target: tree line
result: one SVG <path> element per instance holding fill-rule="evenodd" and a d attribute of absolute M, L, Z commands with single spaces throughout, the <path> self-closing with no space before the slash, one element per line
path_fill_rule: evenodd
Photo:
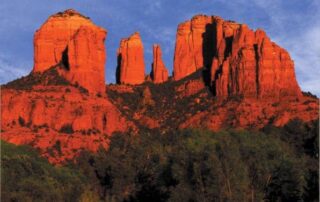
<path fill-rule="evenodd" d="M 101 149 L 95 154 L 84 152 L 74 161 L 62 167 L 54 167 L 45 160 L 39 157 L 36 152 L 25 146 L 15 146 L 2 142 L 1 154 L 2 166 L 1 173 L 2 201 L 170 201 L 318 201 L 319 190 L 318 181 L 319 158 L 318 139 L 319 125 L 317 121 L 307 124 L 295 119 L 282 128 L 268 126 L 259 131 L 235 130 L 228 130 L 213 132 L 204 130 L 190 129 L 160 134 L 160 131 L 143 131 L 138 136 L 130 133 L 124 134 L 114 134 L 111 138 L 110 146 L 108 150 Z"/>

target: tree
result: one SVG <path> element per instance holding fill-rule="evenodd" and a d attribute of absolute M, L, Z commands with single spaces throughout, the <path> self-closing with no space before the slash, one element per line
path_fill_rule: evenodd
<path fill-rule="evenodd" d="M 55 167 L 49 164 L 47 160 L 40 157 L 36 151 L 27 146 L 17 146 L 1 141 L 1 191 L 2 201 L 73 201 L 78 199 L 80 194 L 83 190 L 86 183 L 84 176 L 77 172 L 77 171 L 62 167 Z"/>

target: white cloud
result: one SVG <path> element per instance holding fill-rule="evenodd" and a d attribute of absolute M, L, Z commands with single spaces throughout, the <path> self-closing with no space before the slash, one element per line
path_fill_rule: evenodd
<path fill-rule="evenodd" d="M 159 13 L 159 9 L 161 9 L 162 5 L 161 1 L 159 0 L 152 0 L 154 1 L 149 1 L 145 2 L 147 3 L 147 6 L 144 12 L 144 14 L 148 15 L 151 14 L 155 14 Z"/>
<path fill-rule="evenodd" d="M 3 84 L 8 82 L 12 80 L 28 74 L 28 71 L 23 67 L 28 66 L 30 65 L 21 63 L 18 67 L 14 64 L 12 64 L 6 60 L 6 57 L 3 57 L 1 54 L 0 56 L 0 83 Z"/>
<path fill-rule="evenodd" d="M 319 75 L 320 69 L 320 43 L 319 45 L 320 37 L 320 24 L 311 28 L 305 32 L 305 34 L 298 36 L 294 41 L 288 42 L 288 47 L 292 54 L 292 56 L 295 61 L 296 71 L 298 76 L 298 80 L 303 90 L 308 91 L 315 93 L 319 96 L 320 94 L 320 73 Z"/>

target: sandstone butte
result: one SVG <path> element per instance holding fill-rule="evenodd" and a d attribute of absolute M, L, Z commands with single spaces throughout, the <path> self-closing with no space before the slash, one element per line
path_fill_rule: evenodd
<path fill-rule="evenodd" d="M 125 133 L 132 130 L 136 135 L 140 128 L 159 129 L 161 133 L 184 128 L 206 128 L 212 130 L 219 130 L 225 128 L 261 128 L 268 124 L 282 126 L 293 119 L 298 118 L 306 122 L 319 119 L 319 100 L 310 94 L 302 93 L 295 79 L 294 66 L 289 54 L 270 40 L 262 30 L 252 31 L 246 25 L 224 20 L 220 18 L 199 15 L 186 22 L 179 25 L 174 60 L 174 79 L 180 81 L 172 81 L 160 84 L 168 79 L 168 73 L 162 60 L 160 46 L 153 46 L 154 58 L 151 77 L 156 84 L 144 83 L 145 79 L 142 41 L 138 33 L 121 41 L 118 53 L 118 83 L 131 85 L 107 85 L 107 94 L 95 92 L 105 92 L 104 74 L 105 52 L 104 42 L 106 31 L 92 24 L 90 20 L 72 9 L 51 16 L 35 35 L 35 64 L 31 74 L 2 86 L 1 107 L 1 139 L 16 144 L 28 144 L 39 149 L 41 155 L 47 158 L 53 163 L 60 163 L 75 157 L 83 150 L 96 151 L 101 147 L 107 148 L 112 134 L 116 132 Z M 63 80 L 76 83 L 94 93 L 88 93 L 75 85 L 70 85 Z M 56 70 L 58 74 L 52 74 L 51 70 Z"/>
<path fill-rule="evenodd" d="M 34 73 L 43 72 L 56 65 L 61 65 L 64 67 L 60 73 L 62 75 L 73 84 L 78 84 L 93 93 L 104 93 L 105 89 L 105 77 L 104 71 L 106 58 L 106 54 L 104 42 L 106 37 L 106 30 L 93 24 L 89 18 L 82 15 L 74 10 L 70 9 L 51 16 L 36 32 L 34 36 L 34 66 L 33 71 Z"/>
<path fill-rule="evenodd" d="M 153 57 L 152 70 L 150 74 L 153 82 L 156 83 L 162 83 L 168 80 L 168 76 L 169 76 L 167 68 L 166 68 L 162 59 L 162 52 L 160 46 L 160 45 L 155 44 L 153 47 Z"/>
<path fill-rule="evenodd" d="M 301 96 L 301 91 L 295 77 L 294 64 L 286 50 L 280 47 L 269 39 L 265 32 L 259 29 L 255 31 L 249 29 L 247 25 L 236 23 L 232 21 L 226 21 L 219 17 L 213 16 L 197 15 L 189 21 L 183 23 L 178 26 L 174 62 L 174 79 L 179 80 L 193 73 L 202 67 L 209 69 L 211 73 L 210 77 L 213 94 L 219 97 L 225 97 L 235 95 L 239 95 L 247 97 L 260 97 Z"/>
<path fill-rule="evenodd" d="M 116 74 L 117 79 L 117 83 L 122 84 L 128 84 L 135 85 L 143 83 L 145 80 L 145 72 L 144 51 L 143 44 L 139 33 L 136 32 L 128 38 L 122 39 L 120 43 L 120 46 L 117 53 L 118 60 L 117 75 Z"/>

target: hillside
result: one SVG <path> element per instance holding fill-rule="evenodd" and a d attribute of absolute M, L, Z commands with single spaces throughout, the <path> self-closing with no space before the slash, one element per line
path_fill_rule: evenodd
<path fill-rule="evenodd" d="M 96 26 L 92 21 L 75 10 L 70 9 L 53 15 L 36 31 L 34 39 L 34 67 L 30 74 L 2 86 L 1 139 L 16 144 L 27 144 L 39 149 L 41 154 L 54 163 L 61 163 L 72 159 L 84 150 L 95 152 L 101 147 L 108 148 L 111 136 L 116 132 L 131 132 L 138 133 L 152 130 L 164 134 L 177 130 L 189 128 L 208 129 L 215 132 L 226 128 L 258 130 L 268 125 L 283 126 L 291 120 L 299 119 L 307 123 L 319 118 L 319 100 L 311 94 L 302 92 L 296 81 L 293 62 L 288 52 L 270 40 L 264 30 L 251 30 L 247 25 L 225 20 L 216 16 L 198 15 L 178 26 L 177 33 L 173 75 L 169 77 L 167 69 L 162 58 L 161 47 L 155 43 L 153 47 L 154 59 L 150 75 L 145 75 L 144 48 L 140 34 L 136 32 L 131 36 L 121 40 L 118 52 L 117 84 L 105 85 L 105 40 L 107 31 L 103 28 Z M 59 143 L 61 149 L 56 152 L 55 146 Z"/>

